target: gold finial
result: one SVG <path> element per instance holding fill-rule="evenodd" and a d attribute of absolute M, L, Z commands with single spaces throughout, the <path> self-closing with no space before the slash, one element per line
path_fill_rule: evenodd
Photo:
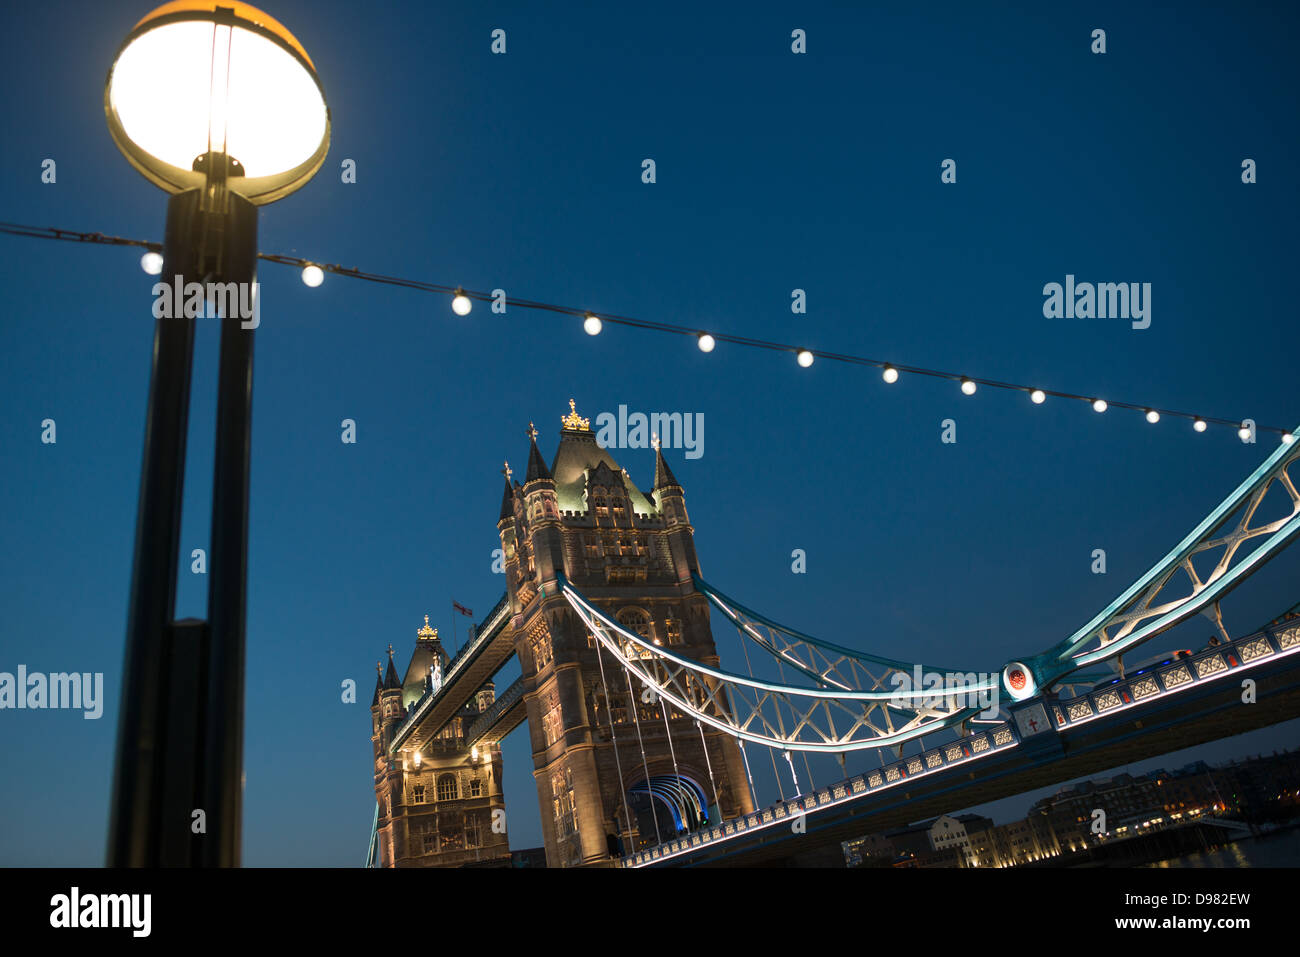
<path fill-rule="evenodd" d="M 424 617 L 424 625 L 417 633 L 417 637 L 421 639 L 435 639 L 439 636 L 436 628 L 431 628 L 429 624 L 429 617 L 426 613 Z"/>
<path fill-rule="evenodd" d="M 389 643 L 388 648 L 388 654 L 391 661 L 394 655 L 394 651 L 393 647 L 391 643 Z"/>
<path fill-rule="evenodd" d="M 575 400 L 571 398 L 569 401 L 570 409 L 570 414 L 561 418 L 563 428 L 569 430 L 590 431 L 590 419 L 579 417 L 576 411 L 576 405 Z"/>
<path fill-rule="evenodd" d="M 533 422 L 530 422 L 529 427 L 526 433 L 530 439 L 535 442 L 536 438 L 539 434 Z"/>
<path fill-rule="evenodd" d="M 509 482 L 511 478 L 513 473 L 508 463 L 508 459 L 504 462 L 504 466 L 502 473 L 505 477 L 506 481 Z"/>
<path fill-rule="evenodd" d="M 382 666 L 382 661 L 377 661 L 376 667 L 377 671 L 377 675 L 382 679 L 382 675 L 383 671 Z"/>

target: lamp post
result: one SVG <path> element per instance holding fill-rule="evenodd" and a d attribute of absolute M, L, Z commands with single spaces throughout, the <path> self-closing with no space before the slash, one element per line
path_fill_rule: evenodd
<path fill-rule="evenodd" d="M 110 67 L 103 100 L 109 133 L 133 167 L 169 194 L 161 274 L 155 290 L 155 333 L 130 596 L 124 674 L 107 857 L 109 866 L 236 866 L 240 856 L 249 472 L 253 337 L 256 320 L 257 207 L 282 198 L 305 184 L 325 162 L 331 123 L 321 84 L 307 52 L 281 24 L 250 5 L 232 0 L 176 0 L 153 11 L 131 30 Z M 222 304 L 207 620 L 174 621 L 182 498 L 195 324 L 199 304 L 210 295 Z"/>

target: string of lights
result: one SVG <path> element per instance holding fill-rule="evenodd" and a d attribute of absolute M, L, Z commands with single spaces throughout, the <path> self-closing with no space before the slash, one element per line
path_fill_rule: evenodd
<path fill-rule="evenodd" d="M 1277 434 L 1285 444 L 1293 441 L 1292 430 L 1271 426 L 1250 425 L 1249 421 L 1196 414 L 1144 404 L 1104 399 L 1100 396 L 1038 387 L 910 365 L 668 323 L 507 296 L 499 290 L 495 293 L 468 290 L 463 287 L 393 276 L 281 254 L 259 253 L 259 259 L 300 269 L 303 282 L 310 287 L 319 287 L 328 273 L 381 284 L 450 296 L 452 312 L 463 317 L 471 313 L 474 301 L 559 314 L 581 319 L 588 335 L 598 335 L 607 323 L 693 338 L 702 352 L 711 353 L 719 342 L 791 354 L 804 369 L 819 359 L 879 369 L 884 383 L 893 384 L 905 373 L 957 382 L 963 395 L 974 395 L 980 386 L 1026 394 L 1033 404 L 1042 404 L 1050 397 L 1087 403 L 1098 414 L 1114 408 L 1141 412 L 1153 426 L 1165 417 L 1189 420 L 1195 432 L 1205 432 L 1210 424 L 1234 428 L 1244 443 L 1260 432 Z M 153 276 L 162 270 L 161 243 L 70 230 L 0 222 L 0 233 L 27 237 L 146 248 L 141 267 Z"/>

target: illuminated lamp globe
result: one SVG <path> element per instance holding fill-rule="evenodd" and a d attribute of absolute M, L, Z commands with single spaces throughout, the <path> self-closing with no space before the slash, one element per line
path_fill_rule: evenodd
<path fill-rule="evenodd" d="M 204 186 L 217 156 L 226 158 L 227 187 L 258 206 L 286 197 L 306 183 L 323 164 L 330 140 L 330 115 L 316 70 L 304 48 L 283 25 L 253 6 L 234 0 L 175 0 L 154 10 L 133 27 L 115 56 L 105 86 L 104 107 L 111 138 L 132 165 L 149 180 L 170 194 Z"/>
<path fill-rule="evenodd" d="M 1030 395 L 1031 401 L 1035 404 L 1041 404 L 1045 401 L 1046 395 L 1044 391 L 1040 389 L 1034 389 Z"/>
<path fill-rule="evenodd" d="M 977 384 L 972 380 L 964 376 L 961 381 L 961 391 L 966 395 L 973 395 L 977 389 Z"/>
<path fill-rule="evenodd" d="M 452 309 L 455 314 L 459 316 L 465 316 L 469 314 L 472 308 L 472 302 L 469 297 L 465 295 L 463 291 L 458 289 L 455 294 L 452 301 Z"/>
<path fill-rule="evenodd" d="M 1103 399 L 1097 398 L 1092 403 L 1092 407 L 1096 412 L 1101 413 L 1106 411 L 1108 407 L 1108 403 Z"/>
<path fill-rule="evenodd" d="M 811 366 L 814 361 L 814 356 L 809 350 L 799 350 L 797 357 L 798 364 L 802 367 L 806 368 Z"/>
<path fill-rule="evenodd" d="M 1145 416 L 1147 421 L 1152 424 L 1158 423 L 1160 416 L 1158 412 L 1154 410 L 1147 410 Z"/>
<path fill-rule="evenodd" d="M 314 264 L 309 264 L 304 266 L 301 272 L 301 277 L 304 284 L 313 288 L 318 287 L 322 284 L 324 277 L 324 271 L 318 266 Z"/>
<path fill-rule="evenodd" d="M 712 352 L 716 344 L 714 337 L 707 333 L 700 333 L 698 337 L 698 346 L 701 351 L 707 353 Z"/>
<path fill-rule="evenodd" d="M 161 253 L 152 250 L 144 253 L 141 259 L 141 266 L 144 272 L 149 275 L 159 275 L 162 271 L 164 259 Z"/>
<path fill-rule="evenodd" d="M 891 365 L 886 365 L 883 370 L 882 375 L 882 379 L 888 384 L 897 383 L 899 376 L 898 370 Z"/>
<path fill-rule="evenodd" d="M 1204 432 L 1207 428 L 1207 424 L 1204 419 L 1198 418 L 1194 422 L 1193 427 L 1196 432 Z"/>
<path fill-rule="evenodd" d="M 598 317 L 593 314 L 588 313 L 584 320 L 584 331 L 589 335 L 594 336 L 600 334 L 602 327 L 602 322 Z"/>

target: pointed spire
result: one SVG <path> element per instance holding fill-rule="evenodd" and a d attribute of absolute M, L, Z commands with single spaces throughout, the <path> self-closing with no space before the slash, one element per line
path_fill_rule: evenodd
<path fill-rule="evenodd" d="M 539 479 L 551 480 L 552 476 L 542 457 L 536 443 L 537 431 L 534 425 L 531 421 L 527 433 L 530 439 L 530 446 L 529 457 L 525 481 L 525 485 Z"/>
<path fill-rule="evenodd" d="M 499 522 L 514 518 L 514 493 L 511 482 L 512 471 L 507 460 L 502 471 L 505 479 L 505 488 L 499 520 Z"/>
<path fill-rule="evenodd" d="M 680 484 L 676 479 L 663 456 L 661 446 L 662 444 L 656 433 L 651 440 L 656 452 L 655 478 L 652 490 L 657 491 L 667 487 L 681 488 Z"/>
<path fill-rule="evenodd" d="M 391 642 L 388 647 L 388 654 L 389 658 L 388 665 L 383 684 L 384 690 L 397 689 L 401 689 L 401 682 L 397 674 L 394 659 L 394 651 Z"/>
<path fill-rule="evenodd" d="M 371 707 L 376 707 L 379 703 L 379 696 L 383 686 L 382 675 L 383 677 L 382 662 L 376 662 L 377 677 L 376 684 Z"/>

